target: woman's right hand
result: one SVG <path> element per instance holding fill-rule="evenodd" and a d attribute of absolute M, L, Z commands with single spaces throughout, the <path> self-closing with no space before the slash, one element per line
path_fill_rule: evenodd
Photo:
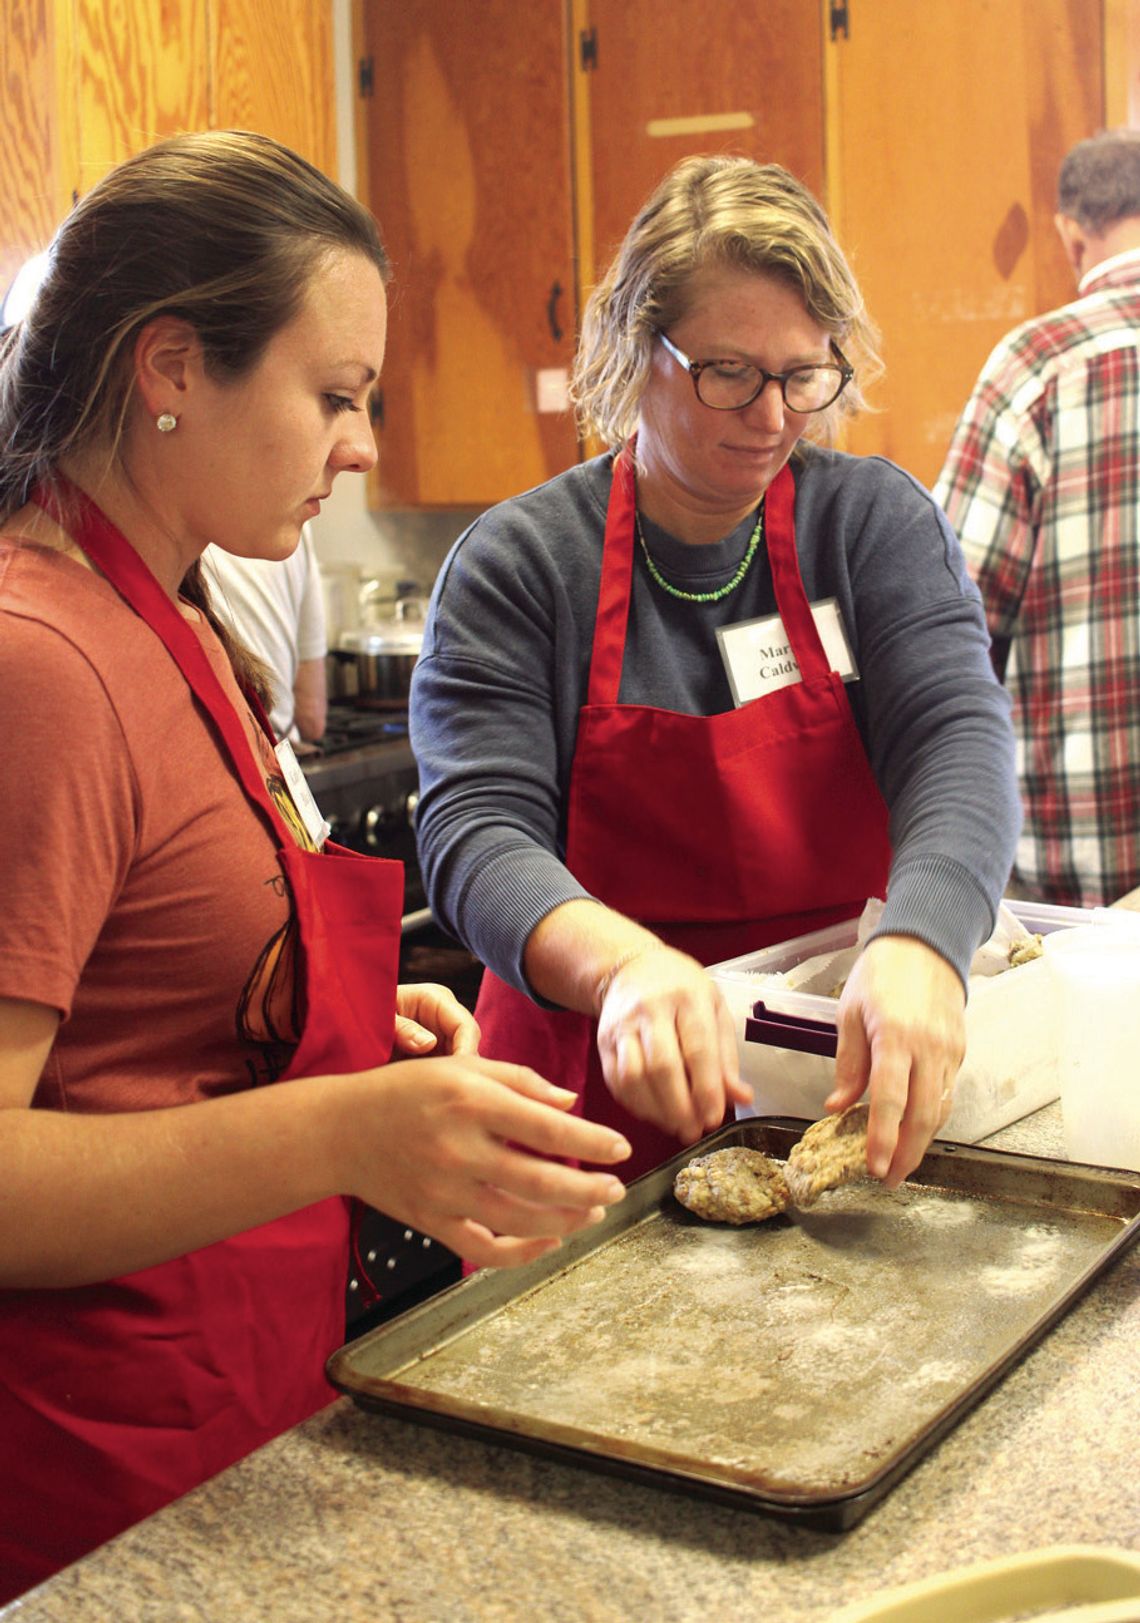
<path fill-rule="evenodd" d="M 563 1165 L 551 1156 L 615 1166 L 628 1157 L 631 1148 L 618 1132 L 567 1114 L 575 1095 L 554 1086 L 531 1069 L 465 1054 L 400 1062 L 344 1079 L 340 1153 L 347 1157 L 346 1175 L 338 1184 L 370 1205 L 436 1239 L 478 1267 L 523 1264 L 557 1247 L 561 1239 L 600 1220 L 606 1209 L 624 1196 L 624 1186 L 615 1175 Z"/>
<path fill-rule="evenodd" d="M 751 1102 L 751 1089 L 741 1081 L 734 1025 L 721 991 L 697 960 L 659 941 L 638 949 L 603 977 L 598 1020 L 598 1049 L 607 1086 L 622 1107 L 690 1144 L 720 1126 L 730 1105 Z"/>

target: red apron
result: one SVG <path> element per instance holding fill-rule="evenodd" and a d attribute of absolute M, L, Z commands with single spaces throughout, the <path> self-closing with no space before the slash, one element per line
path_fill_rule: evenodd
<path fill-rule="evenodd" d="M 776 602 L 803 680 L 720 715 L 696 716 L 618 702 L 631 592 L 636 491 L 630 456 L 624 451 L 616 460 L 606 523 L 597 617 L 586 704 L 580 712 L 569 794 L 566 866 L 592 895 L 708 965 L 858 914 L 869 896 L 884 895 L 890 857 L 887 810 L 872 774 L 840 676 L 829 667 L 800 576 L 794 533 L 794 479 L 786 465 L 767 491 L 765 525 Z M 552 1081 L 578 1092 L 581 1113 L 624 1132 L 635 1152 L 619 1171 L 629 1181 L 676 1153 L 680 1142 L 619 1107 L 605 1084 L 596 1045 L 596 1022 L 581 1013 L 543 1009 L 487 971 L 477 1008 L 484 1055 L 531 1065 Z"/>
<path fill-rule="evenodd" d="M 0 1292 L 0 1437 L 9 1471 L 0 1466 L 0 1602 L 46 1577 L 332 1401 L 334 1394 L 324 1378 L 324 1360 L 343 1340 L 349 1225 L 348 1203 L 336 1197 L 164 1264 L 83 1289 Z M 79 545 L 162 640 L 210 718 L 248 798 L 272 829 L 296 914 L 302 1021 L 301 1039 L 285 1078 L 354 1071 L 386 1062 L 393 1043 L 403 865 L 327 847 L 323 853 L 299 850 L 273 804 L 243 725 L 191 628 L 136 554 L 98 509 L 83 499 Z M 58 519 L 62 516 L 47 495 L 35 498 Z"/>

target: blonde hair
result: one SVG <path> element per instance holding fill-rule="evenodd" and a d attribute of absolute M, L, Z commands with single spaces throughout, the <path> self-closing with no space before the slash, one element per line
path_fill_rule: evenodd
<path fill-rule="evenodd" d="M 862 388 L 882 371 L 877 332 L 865 310 L 861 293 L 823 210 L 811 193 L 782 166 L 722 155 L 686 157 L 664 178 L 634 219 L 615 258 L 587 301 L 570 390 L 582 429 L 614 449 L 625 444 L 635 430 L 655 338 L 688 313 L 696 273 L 714 264 L 778 278 L 801 294 L 807 311 L 845 351 L 858 374 L 834 406 L 810 418 L 807 437 L 830 443 L 840 419 L 865 407 Z"/>

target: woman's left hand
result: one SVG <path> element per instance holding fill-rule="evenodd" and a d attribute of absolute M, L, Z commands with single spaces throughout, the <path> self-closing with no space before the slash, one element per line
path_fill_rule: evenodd
<path fill-rule="evenodd" d="M 826 1103 L 829 1110 L 839 1111 L 856 1102 L 870 1086 L 868 1169 L 894 1188 L 919 1164 L 929 1144 L 950 1113 L 954 1081 L 965 1053 L 965 994 L 959 975 L 939 953 L 917 938 L 886 935 L 871 940 L 859 956 L 839 1002 L 836 1084 Z"/>
<path fill-rule="evenodd" d="M 474 1017 L 445 986 L 433 983 L 413 983 L 396 987 L 395 1049 L 397 1054 L 412 1057 L 427 1055 L 478 1054 L 480 1029 Z"/>

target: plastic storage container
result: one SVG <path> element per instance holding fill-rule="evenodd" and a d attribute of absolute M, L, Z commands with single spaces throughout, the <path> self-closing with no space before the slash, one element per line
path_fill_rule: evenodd
<path fill-rule="evenodd" d="M 1115 929 L 1104 925 L 1054 932 L 1046 939 L 1044 961 L 1049 972 L 1058 1021 L 1057 1050 L 1065 1153 L 1071 1160 L 1140 1171 L 1140 1092 L 1136 1077 L 1136 1057 L 1140 1049 L 1140 919 L 1134 914 Z"/>
<path fill-rule="evenodd" d="M 1050 1547 L 983 1562 L 885 1591 L 830 1615 L 828 1623 L 1011 1623 L 1032 1618 L 1033 1623 L 1136 1623 L 1140 1616 L 1140 1556 L 1124 1548 L 1084 1545 Z"/>
<path fill-rule="evenodd" d="M 739 1107 L 737 1115 L 787 1115 L 814 1120 L 821 1116 L 834 1079 L 834 1059 L 744 1039 L 744 1025 L 759 998 L 772 1010 L 834 1025 L 839 1000 L 829 990 L 845 978 L 857 954 L 858 919 L 854 919 L 709 967 L 725 996 L 736 1024 L 742 1076 L 753 1088 L 753 1107 Z M 1060 1097 L 1053 1004 L 1047 967 L 1042 957 L 995 976 L 972 978 L 966 1013 L 967 1050 L 956 1084 L 952 1111 L 938 1137 L 971 1144 Z M 1044 933 L 1105 920 L 1105 909 L 1090 910 L 1008 900 L 1005 904 L 1030 933 Z M 834 960 L 812 977 L 803 989 L 791 990 L 758 982 L 758 976 L 788 972 L 809 959 L 834 954 Z"/>

